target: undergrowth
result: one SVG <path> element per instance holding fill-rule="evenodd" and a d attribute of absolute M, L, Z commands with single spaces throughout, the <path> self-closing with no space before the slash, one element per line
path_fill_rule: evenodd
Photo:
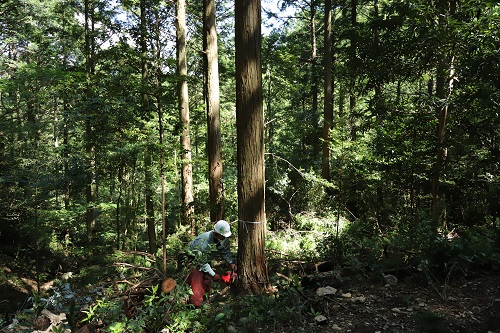
<path fill-rule="evenodd" d="M 32 326 L 43 309 L 66 314 L 66 319 L 60 327 L 61 331 L 90 323 L 101 327 L 103 332 L 227 332 L 233 330 L 249 330 L 255 325 L 271 327 L 299 324 L 316 315 L 316 310 L 304 296 L 299 271 L 289 271 L 287 279 L 280 279 L 270 271 L 271 284 L 276 287 L 274 293 L 255 296 L 245 295 L 228 297 L 215 303 L 205 303 L 200 309 L 186 303 L 190 293 L 189 287 L 184 281 L 186 271 L 178 273 L 170 260 L 166 275 L 175 277 L 178 286 L 167 296 L 157 290 L 157 286 L 153 286 L 138 306 L 134 316 L 127 317 L 122 308 L 129 285 L 123 281 L 139 281 L 145 278 L 144 270 L 160 267 L 160 261 L 149 256 L 115 251 L 93 257 L 67 280 L 58 280 L 47 294 L 33 294 L 32 307 L 18 313 L 17 322 Z M 338 270 L 348 270 L 362 276 L 403 272 L 422 275 L 430 282 L 448 282 L 451 276 L 457 278 L 472 275 L 480 269 L 498 269 L 500 265 L 499 232 L 487 227 L 474 227 L 451 234 L 433 232 L 424 226 L 400 223 L 397 229 L 386 228 L 384 233 L 380 233 L 369 221 L 350 222 L 340 219 L 302 214 L 294 218 L 298 228 L 268 232 L 266 241 L 268 260 L 296 259 L 311 262 L 326 260 L 334 261 Z M 178 252 L 185 246 L 180 235 L 173 235 L 168 246 L 170 253 Z M 126 268 L 115 263 L 126 263 L 142 269 Z M 213 293 L 223 288 L 215 284 Z"/>

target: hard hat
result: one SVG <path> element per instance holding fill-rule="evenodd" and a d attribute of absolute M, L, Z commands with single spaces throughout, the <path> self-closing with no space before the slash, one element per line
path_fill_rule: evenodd
<path fill-rule="evenodd" d="M 214 231 L 222 235 L 227 238 L 228 237 L 231 235 L 230 226 L 228 222 L 224 220 L 220 220 L 214 224 Z"/>

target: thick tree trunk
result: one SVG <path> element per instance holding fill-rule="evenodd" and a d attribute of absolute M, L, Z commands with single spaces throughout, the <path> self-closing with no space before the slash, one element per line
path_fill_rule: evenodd
<path fill-rule="evenodd" d="M 185 225 L 189 225 L 194 232 L 194 223 L 193 219 L 194 209 L 194 202 L 191 153 L 189 103 L 188 96 L 187 73 L 187 56 L 186 33 L 186 4 L 185 0 L 178 0 L 176 8 L 177 23 L 176 35 L 177 57 L 178 91 L 178 105 L 180 118 L 181 132 L 180 137 L 182 164 L 181 176 L 182 180 L 182 220 Z"/>
<path fill-rule="evenodd" d="M 331 34 L 332 4 L 332 0 L 325 0 L 325 19 L 324 42 L 324 115 L 323 132 L 322 155 L 322 178 L 328 181 L 331 181 L 331 168 L 330 161 L 331 157 L 330 146 L 330 130 L 332 125 L 333 115 L 333 83 L 331 70 L 332 68 L 332 47 Z"/>
<path fill-rule="evenodd" d="M 205 63 L 206 95 L 207 127 L 208 137 L 207 144 L 209 187 L 210 217 L 211 221 L 217 221 L 223 218 L 223 194 L 222 173 L 223 169 L 221 143 L 220 116 L 220 105 L 219 84 L 218 61 L 216 23 L 216 13 L 215 0 L 204 0 L 204 14 L 203 18 L 204 26 L 204 37 Z"/>
<path fill-rule="evenodd" d="M 237 156 L 238 166 L 238 208 L 239 226 L 238 230 L 239 244 L 238 252 L 239 274 L 240 279 L 237 288 L 239 292 L 259 294 L 268 289 L 270 285 L 268 276 L 267 265 L 264 249 L 266 224 L 265 207 L 264 139 L 261 54 L 261 0 L 237 0 L 235 4 L 236 79 Z"/>

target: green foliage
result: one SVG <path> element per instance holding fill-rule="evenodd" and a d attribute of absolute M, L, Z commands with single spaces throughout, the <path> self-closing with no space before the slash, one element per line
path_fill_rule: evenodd
<path fill-rule="evenodd" d="M 422 249 L 422 261 L 419 269 L 441 276 L 450 272 L 452 268 L 456 270 L 456 274 L 468 276 L 473 275 L 479 270 L 484 269 L 489 269 L 500 266 L 500 252 L 496 244 L 497 233 L 486 228 L 480 227 L 475 227 L 462 231 L 457 234 L 453 234 L 454 238 L 449 238 L 439 235 L 429 241 Z"/>

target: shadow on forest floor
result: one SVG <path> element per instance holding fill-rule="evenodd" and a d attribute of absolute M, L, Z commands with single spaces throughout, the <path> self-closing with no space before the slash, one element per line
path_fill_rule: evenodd
<path fill-rule="evenodd" d="M 272 281 L 289 281 L 291 288 L 300 289 L 301 308 L 297 310 L 297 320 L 287 322 L 257 323 L 253 332 L 287 333 L 321 331 L 322 333 L 347 332 L 374 333 L 378 332 L 439 333 L 500 333 L 500 269 L 493 269 L 474 272 L 474 276 L 448 276 L 440 281 L 434 278 L 430 281 L 422 272 L 398 277 L 389 283 L 380 276 L 369 276 L 344 270 L 309 274 L 307 280 L 303 275 L 299 280 L 303 283 L 299 288 L 294 281 L 294 276 L 303 272 L 303 262 L 290 263 L 289 261 L 274 260 L 269 263 L 269 274 Z M 7 314 L 12 315 L 23 307 L 31 290 L 33 281 L 17 276 L 7 268 L 6 262 L 0 265 L 2 275 L 0 287 L 0 311 L 4 320 Z M 334 293 L 322 296 L 317 294 L 318 288 L 328 286 L 334 288 Z M 320 326 L 315 322 L 314 316 L 322 315 L 325 319 Z M 217 306 L 223 306 L 224 302 Z"/>

